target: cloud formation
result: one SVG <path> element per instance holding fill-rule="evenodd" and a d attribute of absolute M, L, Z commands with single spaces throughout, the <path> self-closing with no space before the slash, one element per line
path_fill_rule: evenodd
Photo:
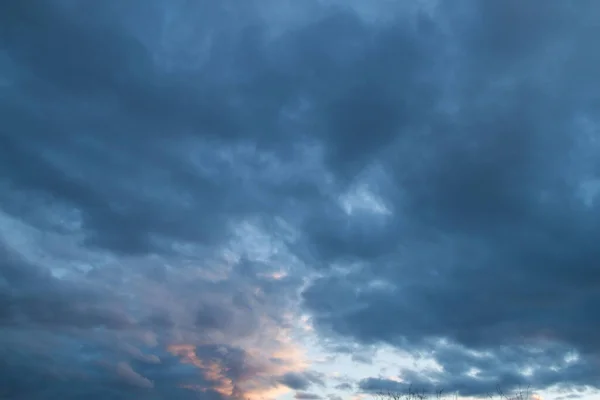
<path fill-rule="evenodd" d="M 252 0 L 241 5 L 231 1 L 106 1 L 85 5 L 73 0 L 36 0 L 32 2 L 7 1 L 0 5 L 0 361 L 2 397 L 35 399 L 95 397 L 100 398 L 273 398 L 294 390 L 296 399 L 336 398 L 355 385 L 363 392 L 403 389 L 407 383 L 480 397 L 501 384 L 507 391 L 530 383 L 535 389 L 598 387 L 598 267 L 598 114 L 600 57 L 595 49 L 600 7 L 595 1 L 562 2 L 462 0 L 449 4 L 435 1 L 365 2 Z M 436 369 L 399 368 L 397 376 L 369 376 L 336 388 L 312 367 L 306 346 L 308 334 L 315 336 L 331 354 L 353 352 L 356 364 L 373 365 L 370 349 L 385 345 L 430 358 Z"/>

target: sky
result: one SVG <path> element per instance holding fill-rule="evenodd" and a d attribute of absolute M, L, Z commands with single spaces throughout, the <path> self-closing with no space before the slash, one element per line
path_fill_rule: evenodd
<path fill-rule="evenodd" d="M 36 400 L 61 399 L 358 400 L 374 398 L 377 392 L 442 389 L 461 398 L 485 398 L 499 387 L 507 394 L 530 387 L 533 399 L 597 399 L 600 382 L 600 246 L 600 50 L 600 2 L 593 0 L 301 0 L 4 0 L 0 6 L 0 398 Z"/>

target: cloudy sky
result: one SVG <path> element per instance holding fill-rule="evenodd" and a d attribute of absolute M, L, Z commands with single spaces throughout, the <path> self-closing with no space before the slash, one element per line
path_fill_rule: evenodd
<path fill-rule="evenodd" d="M 483 397 L 500 386 L 506 393 L 529 386 L 540 396 L 553 399 L 594 398 L 600 385 L 600 198 L 600 50 L 600 3 L 596 0 L 128 0 L 6 0 L 0 2 L 0 399 L 338 400 L 367 398 L 377 391 L 438 388 L 462 397 Z"/>

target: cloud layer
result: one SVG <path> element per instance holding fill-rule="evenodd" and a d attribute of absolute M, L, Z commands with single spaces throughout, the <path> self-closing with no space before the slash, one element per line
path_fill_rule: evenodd
<path fill-rule="evenodd" d="M 357 385 L 359 391 L 403 390 L 407 384 L 480 396 L 501 385 L 508 391 L 522 386 L 575 388 L 600 385 L 596 376 L 600 346 L 597 338 L 600 271 L 597 267 L 598 205 L 598 104 L 600 59 L 595 48 L 600 8 L 594 1 L 490 1 L 423 2 L 249 1 L 107 1 L 83 5 L 75 0 L 36 0 L 32 2 L 7 1 L 0 5 L 0 341 L 1 394 L 9 398 L 82 398 L 272 398 L 289 393 L 298 399 L 332 398 Z M 392 375 L 366 376 L 356 382 L 330 382 L 312 367 L 306 346 L 310 333 L 332 354 L 355 348 L 355 363 L 372 364 L 369 348 L 386 345 L 428 358 L 436 368 L 399 367 Z"/>

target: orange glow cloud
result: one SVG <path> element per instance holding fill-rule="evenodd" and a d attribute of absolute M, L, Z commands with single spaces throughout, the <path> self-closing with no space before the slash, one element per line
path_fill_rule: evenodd
<path fill-rule="evenodd" d="M 217 362 L 213 360 L 208 361 L 204 361 L 197 356 L 196 351 L 196 347 L 193 345 L 182 344 L 169 346 L 169 350 L 171 353 L 180 357 L 183 363 L 189 364 L 193 365 L 202 371 L 204 378 L 214 384 L 213 389 L 224 396 L 233 396 L 235 391 L 233 383 L 225 374 L 225 369 Z"/>
<path fill-rule="evenodd" d="M 224 396 L 241 399 L 256 400 L 272 399 L 289 392 L 289 388 L 277 382 L 275 378 L 287 373 L 304 371 L 308 366 L 306 360 L 305 353 L 301 347 L 293 343 L 289 338 L 278 335 L 280 339 L 273 342 L 277 344 L 274 349 L 266 349 L 258 347 L 245 349 L 247 371 L 235 380 L 228 376 L 228 370 L 218 360 L 203 360 L 197 353 L 195 344 L 173 344 L 168 347 L 169 351 L 180 358 L 183 363 L 193 365 L 201 371 L 203 378 L 212 384 L 211 388 Z M 203 390 L 195 385 L 186 385 L 185 388 L 192 390 Z"/>

